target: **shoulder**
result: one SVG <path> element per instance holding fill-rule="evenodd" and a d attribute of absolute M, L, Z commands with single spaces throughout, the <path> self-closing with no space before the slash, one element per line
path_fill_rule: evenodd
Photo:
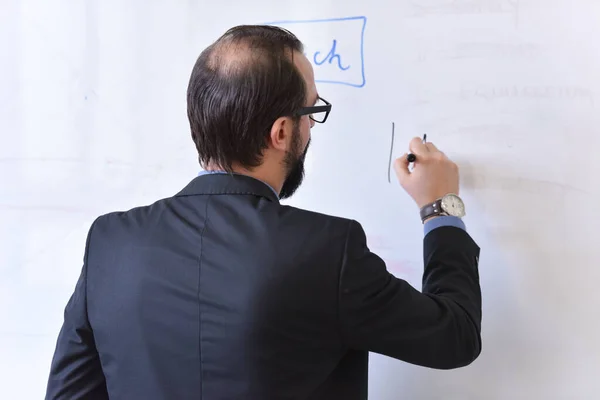
<path fill-rule="evenodd" d="M 280 211 L 280 217 L 292 227 L 310 229 L 314 232 L 320 232 L 329 234 L 329 236 L 334 235 L 347 241 L 366 241 L 365 233 L 361 224 L 357 221 L 353 219 L 344 217 L 327 214 L 289 206 L 281 206 Z"/>
<path fill-rule="evenodd" d="M 285 218 L 296 219 L 306 221 L 315 222 L 338 225 L 341 226 L 348 226 L 353 220 L 348 218 L 327 214 L 286 205 L 281 205 L 279 212 L 280 217 Z"/>
<path fill-rule="evenodd" d="M 157 221 L 168 207 L 168 202 L 173 198 L 163 198 L 146 205 L 141 205 L 128 209 L 110 211 L 100 215 L 92 222 L 88 235 L 88 240 L 100 238 L 116 238 L 121 233 L 145 230 L 152 224 L 152 221 Z"/>

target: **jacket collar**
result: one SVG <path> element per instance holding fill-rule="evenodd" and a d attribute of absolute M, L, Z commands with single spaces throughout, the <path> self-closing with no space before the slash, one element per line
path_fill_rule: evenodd
<path fill-rule="evenodd" d="M 279 199 L 270 186 L 260 180 L 246 175 L 238 174 L 216 173 L 212 173 L 199 176 L 195 178 L 175 196 L 212 195 L 236 194 L 241 195 L 253 195 L 263 197 L 273 202 L 279 203 Z"/>

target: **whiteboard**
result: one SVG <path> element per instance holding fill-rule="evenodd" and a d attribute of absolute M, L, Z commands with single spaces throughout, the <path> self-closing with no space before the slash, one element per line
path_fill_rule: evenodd
<path fill-rule="evenodd" d="M 390 0 L 355 1 L 327 0 L 238 2 L 237 7 L 208 1 L 122 0 L 87 1 L 3 0 L 0 9 L 0 135 L 0 398 L 42 398 L 64 307 L 80 272 L 87 230 L 97 215 L 149 203 L 177 192 L 199 172 L 186 118 L 185 91 L 193 63 L 201 50 L 234 24 L 272 23 L 287 27 L 300 37 L 314 66 L 320 94 L 334 105 L 327 123 L 313 128 L 305 184 L 287 204 L 359 220 L 367 231 L 369 248 L 385 259 L 391 272 L 420 289 L 422 230 L 416 206 L 389 174 L 389 160 L 405 152 L 410 138 L 424 134 L 459 164 L 468 230 L 481 247 L 480 270 L 483 295 L 483 353 L 471 366 L 451 371 L 437 371 L 372 354 L 370 368 L 370 399 L 593 399 L 600 390 L 599 233 L 600 158 L 595 155 L 600 143 L 600 2 L 590 0 Z"/>

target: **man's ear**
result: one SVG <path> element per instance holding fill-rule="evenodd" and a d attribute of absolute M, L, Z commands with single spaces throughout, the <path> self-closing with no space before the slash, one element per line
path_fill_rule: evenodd
<path fill-rule="evenodd" d="M 270 140 L 271 144 L 275 149 L 283 151 L 288 151 L 292 141 L 293 129 L 293 120 L 289 117 L 279 117 L 273 124 L 271 128 L 270 135 Z"/>

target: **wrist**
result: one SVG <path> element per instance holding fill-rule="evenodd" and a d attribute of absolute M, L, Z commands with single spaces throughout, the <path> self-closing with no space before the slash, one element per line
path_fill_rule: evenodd
<path fill-rule="evenodd" d="M 436 219 L 442 216 L 443 215 L 431 215 L 433 216 L 426 217 L 426 218 L 422 220 L 423 225 L 424 224 L 428 222 Z"/>
<path fill-rule="evenodd" d="M 446 216 L 463 217 L 465 214 L 464 204 L 459 196 L 455 194 L 450 193 L 424 206 L 420 210 L 420 216 L 423 223 L 428 221 L 435 217 Z"/>

